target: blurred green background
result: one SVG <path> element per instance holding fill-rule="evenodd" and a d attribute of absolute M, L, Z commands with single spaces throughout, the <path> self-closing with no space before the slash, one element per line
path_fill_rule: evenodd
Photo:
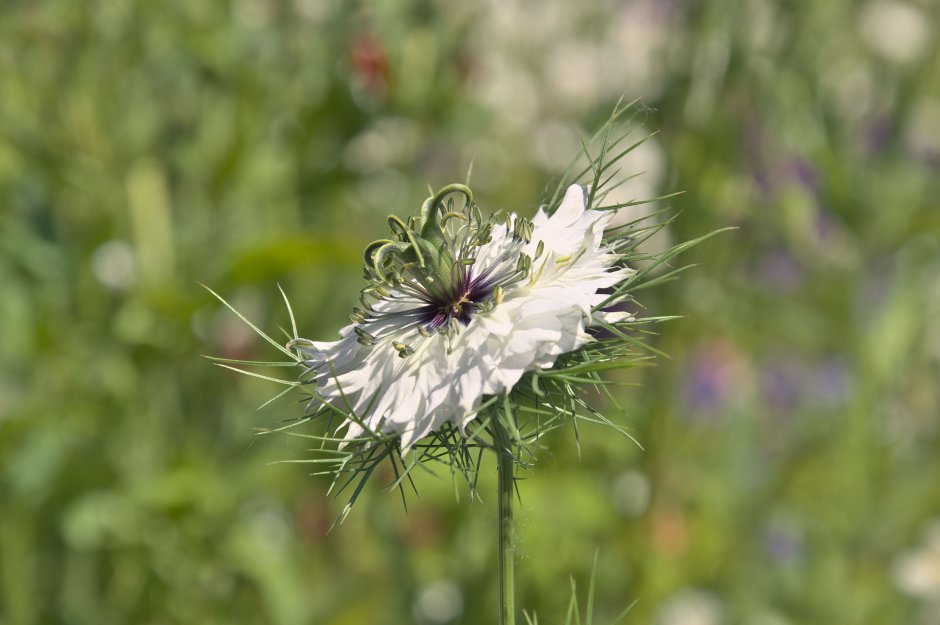
<path fill-rule="evenodd" d="M 644 296 L 650 314 L 681 314 L 652 343 L 671 354 L 621 393 L 628 415 L 608 414 L 631 428 L 645 450 L 602 429 L 581 431 L 581 458 L 569 431 L 553 438 L 536 471 L 522 483 L 519 603 L 548 624 L 562 621 L 573 574 L 583 597 L 594 551 L 599 550 L 595 621 L 602 624 L 636 600 L 625 623 L 668 625 L 940 624 L 940 4 L 931 0 L 812 1 L 730 0 L 521 1 L 470 3 L 323 0 L 202 2 L 5 0 L 0 6 L 0 624 L 479 624 L 496 622 L 494 478 L 485 470 L 482 502 L 456 501 L 450 476 L 421 476 L 407 514 L 380 474 L 342 527 L 325 534 L 342 505 L 301 465 L 269 463 L 308 455 L 296 442 L 253 434 L 300 412 L 290 400 L 254 410 L 279 388 L 212 367 L 200 354 L 267 359 L 277 355 L 196 284 L 209 283 L 266 330 L 288 323 L 275 283 L 291 296 L 303 336 L 328 340 L 344 322 L 360 286 L 360 250 L 383 231 L 385 214 L 412 212 L 431 187 L 461 179 L 474 159 L 474 190 L 483 207 L 530 212 L 579 146 L 578 133 L 595 130 L 621 95 L 644 98 L 645 108 L 634 117 L 638 135 L 660 131 L 625 161 L 625 173 L 646 172 L 619 191 L 625 199 L 687 191 L 664 207 L 682 214 L 653 245 L 662 246 L 729 225 L 738 226 L 685 257 L 701 266 Z"/>

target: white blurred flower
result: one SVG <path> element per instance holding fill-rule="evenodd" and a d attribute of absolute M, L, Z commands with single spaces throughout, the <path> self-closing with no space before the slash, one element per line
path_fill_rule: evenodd
<path fill-rule="evenodd" d="M 424 588 L 418 596 L 413 609 L 413 614 L 417 622 L 437 624 L 450 623 L 459 618 L 463 611 L 463 595 L 458 585 L 448 580 L 439 580 Z"/>
<path fill-rule="evenodd" d="M 348 145 L 343 154 L 344 163 L 350 168 L 359 172 L 370 172 L 402 163 L 412 159 L 420 142 L 420 132 L 414 122 L 403 118 L 385 117 L 374 123 L 371 127 L 357 135 Z"/>
<path fill-rule="evenodd" d="M 297 15 L 306 22 L 314 24 L 319 24 L 326 20 L 332 13 L 335 9 L 336 0 L 294 0 L 293 4 Z"/>
<path fill-rule="evenodd" d="M 623 516 L 632 518 L 642 515 L 648 508 L 651 492 L 649 480 L 641 472 L 634 470 L 629 470 L 618 476 L 614 482 L 612 489 L 612 498 L 615 509 Z"/>
<path fill-rule="evenodd" d="M 913 61 L 924 52 L 930 40 L 930 25 L 923 10 L 909 2 L 876 0 L 864 6 L 859 16 L 858 28 L 863 39 L 875 52 L 888 60 L 901 63 Z"/>
<path fill-rule="evenodd" d="M 551 46 L 546 55 L 546 84 L 556 98 L 566 109 L 574 111 L 584 111 L 593 106 L 601 95 L 600 89 L 602 82 L 608 78 L 602 71 L 602 50 L 594 41 L 571 39 Z"/>
<path fill-rule="evenodd" d="M 546 0 L 523 0 L 508 3 L 489 0 L 471 39 L 479 65 L 476 70 L 479 86 L 474 92 L 483 105 L 492 110 L 500 122 L 512 127 L 538 130 L 545 113 L 583 115 L 602 100 L 621 97 L 626 91 L 632 97 L 656 99 L 664 88 L 669 47 L 675 45 L 676 8 L 655 0 L 638 0 L 610 5 Z"/>
<path fill-rule="evenodd" d="M 91 259 L 91 266 L 93 274 L 98 281 L 105 286 L 114 290 L 125 290 L 133 284 L 135 277 L 135 268 L 134 251 L 129 243 L 119 240 L 113 240 L 101 244 L 93 253 Z"/>
<path fill-rule="evenodd" d="M 663 69 L 669 43 L 676 40 L 671 17 L 665 3 L 654 0 L 639 0 L 630 2 L 619 3 L 616 11 L 608 20 L 609 29 L 603 57 L 603 87 L 608 97 L 616 97 L 629 87 L 630 93 L 648 99 L 657 99 L 665 85 L 666 73 Z"/>
<path fill-rule="evenodd" d="M 923 544 L 919 548 L 901 554 L 895 561 L 892 567 L 892 577 L 895 584 L 902 592 L 914 597 L 935 602 L 940 601 L 940 520 L 933 521 L 925 532 Z"/>
<path fill-rule="evenodd" d="M 556 212 L 550 216 L 541 208 L 531 222 L 512 214 L 502 223 L 484 219 L 464 186 L 453 184 L 426 202 L 420 219 L 408 226 L 396 218 L 390 219 L 397 241 L 382 240 L 367 248 L 366 263 L 373 285 L 365 290 L 361 308 L 354 312 L 353 323 L 341 330 L 338 342 L 315 342 L 300 338 L 288 344 L 302 355 L 317 387 L 312 407 L 332 406 L 346 415 L 345 440 L 357 439 L 367 432 L 400 436 L 403 452 L 448 421 L 462 428 L 474 418 L 484 395 L 496 395 L 512 388 L 527 371 L 550 368 L 559 355 L 578 349 L 593 339 L 585 331 L 599 316 L 612 323 L 630 317 L 624 313 L 598 313 L 593 310 L 609 298 L 600 291 L 615 286 L 634 272 L 614 265 L 620 257 L 602 241 L 614 211 L 586 210 L 586 189 L 571 185 Z M 462 211 L 444 207 L 444 199 L 452 193 L 463 193 L 468 200 Z"/>
<path fill-rule="evenodd" d="M 509 60 L 498 50 L 491 50 L 480 55 L 480 62 L 478 87 L 475 91 L 482 103 L 494 111 L 498 111 L 501 121 L 512 127 L 527 128 L 538 119 L 539 99 L 539 87 L 531 74 L 518 64 Z"/>
<path fill-rule="evenodd" d="M 870 113 L 876 102 L 876 82 L 869 65 L 854 58 L 834 59 L 821 74 L 821 82 L 839 113 L 846 120 L 855 121 Z"/>
<path fill-rule="evenodd" d="M 279 503 L 273 500 L 254 500 L 248 502 L 243 508 L 242 513 L 248 530 L 253 540 L 270 548 L 282 549 L 288 547 L 291 541 L 292 535 L 290 520 L 287 513 Z"/>
<path fill-rule="evenodd" d="M 234 10 L 234 14 L 240 22 L 249 27 L 256 29 L 260 29 L 269 25 L 274 17 L 276 6 L 269 0 L 236 0 L 233 6 Z"/>
<path fill-rule="evenodd" d="M 720 625 L 723 621 L 724 610 L 719 599 L 712 593 L 694 589 L 685 589 L 670 597 L 662 604 L 655 620 L 656 625 Z"/>

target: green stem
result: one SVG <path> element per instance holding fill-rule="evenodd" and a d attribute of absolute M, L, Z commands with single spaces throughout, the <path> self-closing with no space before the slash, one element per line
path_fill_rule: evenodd
<path fill-rule="evenodd" d="M 514 464 L 508 449 L 497 452 L 498 489 L 498 514 L 499 518 L 498 537 L 499 547 L 498 572 L 500 595 L 500 625 L 515 625 L 514 574 L 515 539 L 513 517 L 514 477 Z"/>

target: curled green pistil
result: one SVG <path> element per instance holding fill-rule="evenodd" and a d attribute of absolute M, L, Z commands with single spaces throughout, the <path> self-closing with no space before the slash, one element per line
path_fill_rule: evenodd
<path fill-rule="evenodd" d="M 400 282 L 403 275 L 408 274 L 417 279 L 430 291 L 438 291 L 450 283 L 454 275 L 454 268 L 459 260 L 452 249 L 451 240 L 446 231 L 453 219 L 468 224 L 475 222 L 482 227 L 482 216 L 473 203 L 472 191 L 464 184 L 451 184 L 444 187 L 424 202 L 420 215 L 406 222 L 393 215 L 388 218 L 389 226 L 395 239 L 380 239 L 369 244 L 363 253 L 368 277 L 375 283 L 395 284 Z M 455 194 L 464 196 L 465 203 L 462 211 L 455 210 L 453 197 L 447 198 Z"/>
<path fill-rule="evenodd" d="M 476 315 L 488 312 L 501 301 L 503 289 L 527 277 L 531 269 L 531 260 L 524 250 L 533 233 L 533 224 L 526 219 L 514 216 L 507 217 L 498 252 L 480 256 L 481 248 L 492 243 L 494 227 L 499 223 L 494 216 L 485 218 L 474 202 L 471 190 L 464 184 L 452 184 L 444 187 L 425 200 L 418 214 L 405 220 L 395 216 L 388 217 L 390 236 L 370 243 L 364 250 L 365 276 L 371 284 L 363 290 L 359 308 L 353 310 L 351 319 L 357 326 L 357 339 L 362 345 L 371 347 L 394 334 L 392 328 L 409 328 L 403 339 L 390 344 L 404 359 L 414 354 L 414 347 L 423 340 L 437 334 L 454 338 Z"/>

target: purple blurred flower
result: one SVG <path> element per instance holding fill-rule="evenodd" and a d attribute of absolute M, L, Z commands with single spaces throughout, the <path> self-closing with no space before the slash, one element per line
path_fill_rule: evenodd
<path fill-rule="evenodd" d="M 802 286 L 805 274 L 805 270 L 795 257 L 786 248 L 778 248 L 768 252 L 761 257 L 757 264 L 757 274 L 755 282 L 770 289 L 775 293 L 788 294 L 793 292 Z"/>
<path fill-rule="evenodd" d="M 718 340 L 701 346 L 691 360 L 683 385 L 683 397 L 689 413 L 701 416 L 711 416 L 724 410 L 733 402 L 749 390 L 752 375 L 751 367 L 742 351 L 733 343 Z"/>
<path fill-rule="evenodd" d="M 795 411 L 801 403 L 806 385 L 806 378 L 807 364 L 802 360 L 792 356 L 774 356 L 761 370 L 761 385 L 763 397 L 766 405 L 771 411 L 779 415 L 786 415 Z"/>
<path fill-rule="evenodd" d="M 815 194 L 819 192 L 821 187 L 822 176 L 817 168 L 812 164 L 810 160 L 801 156 L 795 155 L 790 158 L 786 169 L 789 179 L 796 181 L 801 185 Z"/>
<path fill-rule="evenodd" d="M 782 566 L 797 564 L 802 559 L 804 551 L 804 542 L 801 534 L 794 525 L 777 522 L 772 522 L 762 531 L 761 540 L 763 548 L 773 563 Z"/>
<path fill-rule="evenodd" d="M 843 406 L 847 401 L 851 392 L 851 374 L 843 359 L 839 357 L 830 357 L 819 363 L 809 362 L 803 358 L 793 355 L 777 355 L 772 357 L 761 368 L 761 388 L 764 401 L 768 409 L 776 415 L 788 415 L 798 410 L 809 402 L 821 407 Z"/>
<path fill-rule="evenodd" d="M 837 217 L 829 210 L 821 206 L 816 213 L 815 222 L 815 232 L 818 243 L 825 244 L 835 241 L 837 236 L 840 231 L 840 223 Z"/>
<path fill-rule="evenodd" d="M 866 152 L 870 155 L 878 155 L 886 149 L 895 132 L 893 117 L 890 113 L 885 113 L 875 117 L 863 130 L 862 143 Z"/>
<path fill-rule="evenodd" d="M 726 389 L 724 381 L 719 368 L 713 366 L 705 360 L 698 360 L 693 366 L 691 374 L 688 379 L 686 391 L 688 402 L 691 406 L 706 410 L 713 410 L 719 408 L 723 403 Z"/>
<path fill-rule="evenodd" d="M 822 363 L 817 370 L 813 390 L 815 398 L 822 404 L 844 405 L 848 400 L 851 393 L 852 381 L 850 372 L 843 359 L 834 356 Z"/>

